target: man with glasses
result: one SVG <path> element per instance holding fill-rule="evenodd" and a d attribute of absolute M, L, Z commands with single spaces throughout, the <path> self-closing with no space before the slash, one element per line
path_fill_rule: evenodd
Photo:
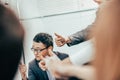
<path fill-rule="evenodd" d="M 39 33 L 34 37 L 33 41 L 33 44 L 31 49 L 33 52 L 35 56 L 35 59 L 33 60 L 29 63 L 28 76 L 28 80 L 55 80 L 49 72 L 50 71 L 44 71 L 39 67 L 39 63 L 42 59 L 44 57 L 49 56 L 48 50 L 50 49 L 53 50 L 53 40 L 52 36 L 46 33 Z M 20 68 L 21 73 L 22 77 L 23 80 L 26 80 L 27 78 L 25 72 L 26 72 L 25 68 L 26 69 L 24 65 L 21 65 Z M 61 53 L 57 52 L 54 52 L 61 60 L 67 57 L 69 56 L 66 54 Z"/>

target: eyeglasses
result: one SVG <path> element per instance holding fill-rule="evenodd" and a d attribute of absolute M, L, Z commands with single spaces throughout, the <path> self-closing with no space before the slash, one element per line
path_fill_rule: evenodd
<path fill-rule="evenodd" d="M 39 53 L 48 48 L 38 49 L 31 48 L 32 51 L 35 52 Z"/>

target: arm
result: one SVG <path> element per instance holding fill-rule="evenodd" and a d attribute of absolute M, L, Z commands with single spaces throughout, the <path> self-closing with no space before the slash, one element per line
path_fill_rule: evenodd
<path fill-rule="evenodd" d="M 50 58 L 51 57 L 47 57 L 45 61 L 46 61 L 46 65 L 48 69 L 56 78 L 60 79 L 64 77 L 72 77 L 70 76 L 76 77 L 80 79 L 90 80 L 94 80 L 94 68 L 91 66 L 77 66 L 69 64 L 70 65 L 63 63 L 60 62 L 62 61 L 57 60 L 52 57 Z"/>
<path fill-rule="evenodd" d="M 56 37 L 55 40 L 56 45 L 59 47 L 64 46 L 62 45 L 67 44 L 69 46 L 75 45 L 85 41 L 92 37 L 93 36 L 89 36 L 90 33 L 92 29 L 92 25 L 93 26 L 95 25 L 93 24 L 91 25 L 86 28 L 71 35 L 67 37 L 64 37 L 56 33 L 55 34 Z"/>
<path fill-rule="evenodd" d="M 71 77 L 72 76 L 76 77 L 80 79 L 87 80 L 95 80 L 95 71 L 93 67 L 91 66 L 79 66 L 69 65 L 65 65 L 61 64 L 63 65 L 58 65 L 60 66 L 59 69 L 60 70 L 55 69 L 57 74 L 59 74 L 61 76 L 66 76 Z"/>
<path fill-rule="evenodd" d="M 69 57 L 68 57 L 60 62 L 63 64 L 72 64 L 72 62 L 71 62 Z"/>
<path fill-rule="evenodd" d="M 91 24 L 93 25 L 90 25 L 86 28 L 73 34 L 69 36 L 67 36 L 69 37 L 65 39 L 67 39 L 67 43 L 65 43 L 69 46 L 72 46 L 80 43 L 90 39 L 91 38 L 90 35 L 89 35 L 92 29 L 92 26 L 95 24 Z"/>

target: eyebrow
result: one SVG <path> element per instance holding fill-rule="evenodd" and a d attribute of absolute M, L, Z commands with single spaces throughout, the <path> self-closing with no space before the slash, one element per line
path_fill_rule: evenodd
<path fill-rule="evenodd" d="M 32 46 L 32 48 L 39 48 L 42 49 L 40 47 L 36 47 Z"/>
<path fill-rule="evenodd" d="M 42 49 L 44 48 L 36 47 L 32 46 L 32 48 L 38 49 Z"/>

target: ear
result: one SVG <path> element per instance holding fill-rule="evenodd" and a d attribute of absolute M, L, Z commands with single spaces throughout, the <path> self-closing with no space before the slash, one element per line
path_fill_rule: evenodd
<path fill-rule="evenodd" d="M 50 49 L 52 51 L 54 49 L 52 48 L 54 47 L 50 46 L 49 45 L 48 50 Z"/>
<path fill-rule="evenodd" d="M 48 48 L 48 56 L 52 56 L 52 54 L 50 53 L 53 51 L 53 47 L 51 46 L 49 47 Z M 50 52 L 50 51 L 51 51 L 51 52 Z"/>

